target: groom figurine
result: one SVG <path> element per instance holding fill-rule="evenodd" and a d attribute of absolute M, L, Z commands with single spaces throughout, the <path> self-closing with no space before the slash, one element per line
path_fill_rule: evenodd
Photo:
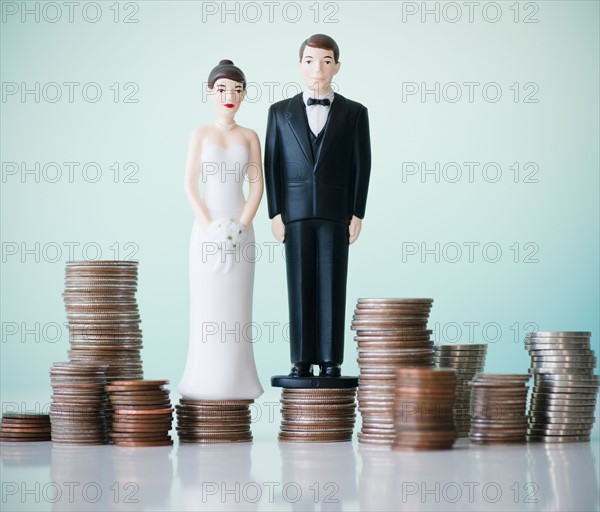
<path fill-rule="evenodd" d="M 315 34 L 303 42 L 299 50 L 300 67 L 306 86 L 305 92 L 274 104 L 269 109 L 265 148 L 264 170 L 269 213 L 274 237 L 285 244 L 290 324 L 291 377 L 313 377 L 313 366 L 320 366 L 319 376 L 340 378 L 344 346 L 346 290 L 349 245 L 358 238 L 366 205 L 371 163 L 369 126 L 367 108 L 332 91 L 331 84 L 340 67 L 338 44 L 328 35 Z"/>

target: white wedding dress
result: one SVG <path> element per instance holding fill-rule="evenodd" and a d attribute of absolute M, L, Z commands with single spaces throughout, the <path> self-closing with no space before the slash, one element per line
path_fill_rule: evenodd
<path fill-rule="evenodd" d="M 251 227 L 246 231 L 247 235 L 234 252 L 217 248 L 222 246 L 211 239 L 198 222 L 194 221 L 191 235 L 189 255 L 190 301 L 190 323 L 188 355 L 184 373 L 178 388 L 179 393 L 185 398 L 211 400 L 228 400 L 255 399 L 264 392 L 258 377 L 253 350 L 252 302 L 255 258 L 254 231 Z M 201 180 L 204 190 L 203 198 L 213 220 L 232 219 L 239 222 L 245 200 L 243 190 L 249 158 L 248 149 L 242 145 L 235 145 L 228 148 L 212 144 L 203 148 L 201 156 L 202 165 Z"/>

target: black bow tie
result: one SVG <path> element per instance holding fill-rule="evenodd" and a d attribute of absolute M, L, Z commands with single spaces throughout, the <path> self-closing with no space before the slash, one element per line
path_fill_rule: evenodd
<path fill-rule="evenodd" d="M 310 97 L 307 100 L 307 106 L 316 105 L 330 106 L 331 103 L 329 99 L 325 98 L 326 99 L 317 99 Z"/>

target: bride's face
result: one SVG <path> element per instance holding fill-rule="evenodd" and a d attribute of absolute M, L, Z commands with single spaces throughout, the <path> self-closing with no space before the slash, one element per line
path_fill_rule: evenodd
<path fill-rule="evenodd" d="M 245 95 L 242 83 L 225 78 L 221 78 L 216 81 L 212 90 L 209 88 L 209 93 L 216 107 L 219 114 L 230 115 L 234 115 L 238 110 Z"/>

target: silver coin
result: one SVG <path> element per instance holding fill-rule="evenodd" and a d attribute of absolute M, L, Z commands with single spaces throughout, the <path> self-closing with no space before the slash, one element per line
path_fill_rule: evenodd
<path fill-rule="evenodd" d="M 578 369 L 588 369 L 593 370 L 596 365 L 594 361 L 590 361 L 588 357 L 585 360 L 580 362 L 558 361 L 554 362 L 543 359 L 545 360 L 536 361 L 532 360 L 531 365 L 534 368 L 543 368 L 554 369 L 552 368 L 565 369 L 571 368 Z"/>
<path fill-rule="evenodd" d="M 590 442 L 590 435 L 584 436 L 536 436 L 532 435 L 527 437 L 528 441 L 535 442 L 553 443 L 576 442 Z"/>
<path fill-rule="evenodd" d="M 547 400 L 563 400 L 576 401 L 580 400 L 594 402 L 597 397 L 597 389 L 589 388 L 574 388 L 576 392 L 567 392 L 563 390 L 570 388 L 561 388 L 563 391 L 558 391 L 551 389 L 546 389 L 534 387 L 530 398 L 540 401 Z"/>
<path fill-rule="evenodd" d="M 568 400 L 577 396 L 580 392 L 584 392 L 590 395 L 596 395 L 598 390 L 591 388 L 574 388 L 576 387 L 569 388 L 565 387 L 559 388 L 555 388 L 543 386 L 534 386 L 534 392 L 539 393 L 550 394 L 558 399 L 563 399 Z"/>
<path fill-rule="evenodd" d="M 577 401 L 576 399 L 572 399 L 559 397 L 559 398 L 546 399 L 542 399 L 532 398 L 530 401 L 530 405 L 535 405 L 539 407 L 544 407 L 548 406 L 553 407 L 559 406 L 572 407 L 594 407 L 597 401 L 593 400 L 589 400 Z"/>
<path fill-rule="evenodd" d="M 436 344 L 435 346 L 436 350 L 467 350 L 465 351 L 475 350 L 479 351 L 480 350 L 484 351 L 487 350 L 488 346 L 487 344 Z"/>
<path fill-rule="evenodd" d="M 595 420 L 582 420 L 578 422 L 576 418 L 557 418 L 535 417 L 530 417 L 528 422 L 529 428 L 570 428 L 592 428 Z"/>
<path fill-rule="evenodd" d="M 591 332 L 581 331 L 535 331 L 537 332 L 528 333 L 525 338 L 529 338 L 536 337 L 534 338 L 545 337 L 553 338 L 572 337 L 591 337 Z"/>
<path fill-rule="evenodd" d="M 535 415 L 530 417 L 529 425 L 532 426 L 536 424 L 542 424 L 546 425 L 551 424 L 577 425 L 579 428 L 583 428 L 592 427 L 594 423 L 593 419 L 587 418 L 583 418 L 575 416 L 546 416 Z"/>
<path fill-rule="evenodd" d="M 557 351 L 561 352 L 576 351 L 587 351 L 592 349 L 590 340 L 574 340 L 570 341 L 551 342 L 541 341 L 528 341 L 524 344 L 525 348 L 528 352 L 537 351 Z"/>
<path fill-rule="evenodd" d="M 596 357 L 587 355 L 586 356 L 564 355 L 535 355 L 531 357 L 532 361 L 551 362 L 578 363 L 582 362 L 591 363 L 596 363 Z"/>
<path fill-rule="evenodd" d="M 537 374 L 561 374 L 565 375 L 570 374 L 574 375 L 589 376 L 593 372 L 593 368 L 585 368 L 581 369 L 575 368 L 551 368 L 545 367 L 543 368 L 537 367 L 535 368 L 531 368 L 528 370 L 530 374 L 534 375 Z"/>
<path fill-rule="evenodd" d="M 597 375 L 582 376 L 580 375 L 548 375 L 533 376 L 535 382 L 555 383 L 558 385 L 564 385 L 562 384 L 570 385 L 574 382 L 583 383 L 593 383 L 598 384 L 599 380 Z"/>
<path fill-rule="evenodd" d="M 358 348 L 358 353 L 361 354 L 366 355 L 370 354 L 374 356 L 383 356 L 381 357 L 398 355 L 401 356 L 406 356 L 410 355 L 421 356 L 421 355 L 430 356 L 432 351 L 427 348 L 402 348 L 388 349 L 390 348 L 374 350 L 370 348 L 369 349 L 365 349 L 360 346 Z"/>
<path fill-rule="evenodd" d="M 530 436 L 589 436 L 591 431 L 588 429 L 555 429 L 538 428 L 534 429 L 527 429 L 527 435 Z"/>
<path fill-rule="evenodd" d="M 599 388 L 598 383 L 590 382 L 584 382 L 573 380 L 565 381 L 547 380 L 535 379 L 533 389 L 544 388 L 549 388 L 554 390 L 558 393 L 563 392 L 570 392 L 566 390 L 578 390 L 575 392 L 594 393 Z M 548 374 L 540 374 L 539 377 L 545 376 Z"/>
<path fill-rule="evenodd" d="M 446 350 L 438 350 L 434 344 L 433 347 L 436 357 L 450 357 L 473 358 L 479 358 L 487 356 L 487 351 L 473 350 L 458 350 L 454 351 Z"/>
<path fill-rule="evenodd" d="M 584 345 L 575 347 L 555 346 L 550 347 L 546 346 L 540 346 L 526 347 L 527 353 L 531 356 L 543 356 L 547 355 L 561 356 L 592 356 L 596 354 L 590 346 L 582 346 Z"/>
<path fill-rule="evenodd" d="M 463 361 L 466 363 L 472 363 L 476 362 L 485 361 L 486 358 L 485 354 L 474 354 L 470 355 L 456 354 L 457 355 L 451 354 L 444 354 L 434 353 L 434 359 L 442 361 Z"/>
<path fill-rule="evenodd" d="M 357 304 L 413 304 L 411 303 L 420 304 L 432 304 L 435 299 L 429 298 L 360 298 L 357 300 Z"/>
<path fill-rule="evenodd" d="M 570 402 L 566 402 L 562 403 L 551 402 L 543 403 L 533 402 L 530 406 L 540 409 L 551 411 L 557 411 L 561 410 L 568 411 L 574 411 L 585 412 L 591 410 L 593 411 L 597 404 L 574 404 Z"/>
<path fill-rule="evenodd" d="M 558 348 L 553 345 L 553 346 L 547 348 L 541 347 L 532 347 L 527 350 L 529 354 L 533 356 L 540 355 L 557 355 L 555 356 L 564 355 L 595 355 L 594 349 L 590 348 L 576 348 L 572 347 L 562 348 Z"/>
<path fill-rule="evenodd" d="M 573 404 L 569 402 L 565 401 L 553 402 L 537 402 L 533 401 L 530 405 L 530 410 L 536 409 L 541 410 L 556 410 L 563 409 L 567 410 L 572 411 L 579 409 L 590 411 L 594 410 L 596 404 Z"/>

